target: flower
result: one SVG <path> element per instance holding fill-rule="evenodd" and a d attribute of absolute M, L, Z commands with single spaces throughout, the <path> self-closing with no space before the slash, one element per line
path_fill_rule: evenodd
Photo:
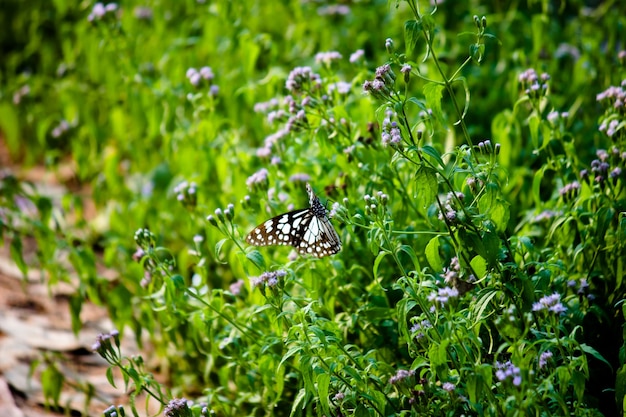
<path fill-rule="evenodd" d="M 310 180 L 310 176 L 308 174 L 302 173 L 297 173 L 292 175 L 291 175 L 289 179 L 292 182 L 307 182 Z"/>
<path fill-rule="evenodd" d="M 449 382 L 444 382 L 446 383 L 443 383 L 442 387 L 445 391 L 450 392 L 451 392 L 455 389 L 455 385 L 454 384 Z"/>
<path fill-rule="evenodd" d="M 349 58 L 349 62 L 354 64 L 360 60 L 364 57 L 365 53 L 363 49 L 359 49 L 352 53 Z"/>
<path fill-rule="evenodd" d="M 459 292 L 456 288 L 448 287 L 444 287 L 438 289 L 437 293 L 432 293 L 428 296 L 428 300 L 434 304 L 440 303 L 443 306 L 448 302 L 450 298 L 455 298 L 459 296 Z"/>
<path fill-rule="evenodd" d="M 286 276 L 286 271 L 282 270 L 278 270 L 276 271 L 269 271 L 264 273 L 257 277 L 250 277 L 250 280 L 253 287 L 258 287 L 264 285 L 271 287 L 277 286 L 279 278 Z"/>
<path fill-rule="evenodd" d="M 310 67 L 295 67 L 290 73 L 287 79 L 285 86 L 287 90 L 294 92 L 299 92 L 303 90 L 309 85 L 313 87 L 319 86 L 321 83 L 321 78 L 318 74 L 314 73 Z"/>
<path fill-rule="evenodd" d="M 560 294 L 554 292 L 554 294 L 547 296 L 542 297 L 538 302 L 534 303 L 532 309 L 534 312 L 547 311 L 552 312 L 556 314 L 560 314 L 566 311 L 566 309 L 560 301 Z"/>
<path fill-rule="evenodd" d="M 414 370 L 410 370 L 408 371 L 403 369 L 399 369 L 394 376 L 390 377 L 389 382 L 390 384 L 394 385 L 410 377 L 414 376 L 415 372 Z"/>
<path fill-rule="evenodd" d="M 539 367 L 540 369 L 546 366 L 550 358 L 551 359 L 553 357 L 553 353 L 550 351 L 546 351 L 542 353 L 541 354 L 539 358 Z"/>
<path fill-rule="evenodd" d="M 244 289 L 245 284 L 243 280 L 240 279 L 234 283 L 230 284 L 229 289 L 230 292 L 235 296 L 237 296 L 241 294 L 242 290 L 243 287 Z"/>
<path fill-rule="evenodd" d="M 430 328 L 432 328 L 432 324 L 427 320 L 426 319 L 414 324 L 410 329 L 411 334 L 415 334 L 415 336 L 414 336 L 417 340 L 421 339 L 426 336 L 425 335 L 423 331 L 425 331 Z"/>
<path fill-rule="evenodd" d="M 251 175 L 251 177 L 250 175 L 246 181 L 246 185 L 250 188 L 256 185 L 266 184 L 268 180 L 268 177 L 269 173 L 267 169 L 263 168 Z"/>
<path fill-rule="evenodd" d="M 315 55 L 315 59 L 316 63 L 322 63 L 328 66 L 330 66 L 332 62 L 332 61 L 339 60 L 343 57 L 342 56 L 339 52 L 335 51 L 329 51 L 327 52 L 320 52 Z"/>
<path fill-rule="evenodd" d="M 521 370 L 517 367 L 512 364 L 510 360 L 504 363 L 496 362 L 496 368 L 498 369 L 496 372 L 496 378 L 501 382 L 511 379 L 514 386 L 520 386 L 522 381 L 521 376 Z"/>
<path fill-rule="evenodd" d="M 163 413 L 165 417 L 192 417 L 191 411 L 189 408 L 190 402 L 184 398 L 180 399 L 174 399 L 170 400 L 168 404 L 165 408 Z"/>

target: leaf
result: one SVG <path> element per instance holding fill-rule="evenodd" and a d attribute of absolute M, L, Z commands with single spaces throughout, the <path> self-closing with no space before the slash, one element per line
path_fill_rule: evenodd
<path fill-rule="evenodd" d="M 435 200 L 437 189 L 437 182 L 435 170 L 427 167 L 423 166 L 417 170 L 415 177 L 416 193 L 416 197 L 421 203 L 421 208 L 428 208 Z"/>
<path fill-rule="evenodd" d="M 28 268 L 23 257 L 22 250 L 23 252 L 22 242 L 19 236 L 15 235 L 11 241 L 10 248 L 10 252 L 11 258 L 15 263 L 22 274 L 25 279 L 26 277 Z"/>
<path fill-rule="evenodd" d="M 408 56 L 412 55 L 416 45 L 421 33 L 421 23 L 415 20 L 410 20 L 405 22 L 404 29 L 404 36 L 406 48 L 406 55 Z"/>
<path fill-rule="evenodd" d="M 438 83 L 430 82 L 425 85 L 423 90 L 427 105 L 432 111 L 433 116 L 441 123 L 444 119 L 443 115 L 441 102 L 442 100 L 442 93 L 444 86 Z"/>
<path fill-rule="evenodd" d="M 323 414 L 328 416 L 332 415 L 330 411 L 329 396 L 330 376 L 327 373 L 323 373 L 318 375 L 316 379 L 319 399 Z"/>
<path fill-rule="evenodd" d="M 265 263 L 263 255 L 257 250 L 256 249 L 251 251 L 246 254 L 246 258 L 252 262 L 255 266 L 262 270 L 266 269 L 265 268 Z"/>
<path fill-rule="evenodd" d="M 426 145 L 421 148 L 422 152 L 430 156 L 438 163 L 441 168 L 445 168 L 445 164 L 442 159 L 440 153 L 433 147 L 429 145 Z"/>
<path fill-rule="evenodd" d="M 426 246 L 425 250 L 425 254 L 428 262 L 431 268 L 435 271 L 441 271 L 443 268 L 443 264 L 441 258 L 439 254 L 439 249 L 440 245 L 438 235 L 437 237 L 432 238 Z"/>
<path fill-rule="evenodd" d="M 479 255 L 477 255 L 471 260 L 470 264 L 473 270 L 476 275 L 476 279 L 480 279 L 484 277 L 486 274 L 487 264 L 484 258 Z"/>
<path fill-rule="evenodd" d="M 229 239 L 228 238 L 224 238 L 222 239 L 216 243 L 214 251 L 215 255 L 215 257 L 217 260 L 221 260 L 222 258 L 221 252 L 224 245 Z M 222 262 L 225 263 L 227 262 Z"/>

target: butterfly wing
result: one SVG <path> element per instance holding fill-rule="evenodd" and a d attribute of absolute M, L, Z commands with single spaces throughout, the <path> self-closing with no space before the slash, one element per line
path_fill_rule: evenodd
<path fill-rule="evenodd" d="M 249 244 L 257 246 L 284 245 L 298 246 L 304 234 L 311 219 L 312 215 L 309 208 L 297 210 L 282 214 L 268 220 L 257 226 L 247 235 L 246 240 Z"/>
<path fill-rule="evenodd" d="M 282 214 L 268 220 L 254 228 L 247 236 L 246 240 L 249 244 L 257 246 L 280 245 L 287 245 L 294 246 L 301 255 L 311 255 L 319 258 L 337 253 L 342 249 L 340 238 L 327 217 L 325 208 L 314 193 L 311 187 L 307 184 L 307 190 L 311 204 L 309 208 L 297 210 Z"/>
<path fill-rule="evenodd" d="M 311 255 L 318 257 L 328 256 L 339 252 L 342 248 L 340 239 L 329 220 L 326 216 L 320 217 L 313 215 L 308 226 L 302 235 L 302 238 L 297 247 L 299 253 Z"/>

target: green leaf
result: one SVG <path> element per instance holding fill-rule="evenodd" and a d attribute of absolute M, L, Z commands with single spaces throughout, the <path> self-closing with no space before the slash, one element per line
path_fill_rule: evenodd
<path fill-rule="evenodd" d="M 305 399 L 306 397 L 306 390 L 305 388 L 301 388 L 293 401 L 293 403 L 290 414 L 290 417 L 294 416 L 298 416 L 302 414 L 302 410 L 306 407 Z"/>
<path fill-rule="evenodd" d="M 47 404 L 51 401 L 54 406 L 58 406 L 61 391 L 63 387 L 64 379 L 65 381 L 63 374 L 53 365 L 49 365 L 42 373 L 41 377 L 42 385 L 42 389 L 46 404 Z"/>
<path fill-rule="evenodd" d="M 430 82 L 425 85 L 423 90 L 427 105 L 432 111 L 433 116 L 441 123 L 444 119 L 443 115 L 441 102 L 442 100 L 442 91 L 444 90 L 444 86 L 438 83 Z"/>
<path fill-rule="evenodd" d="M 470 264 L 473 270 L 476 275 L 476 278 L 479 279 L 483 278 L 486 274 L 487 266 L 487 264 L 485 260 L 482 256 L 478 255 L 471 260 Z"/>
<path fill-rule="evenodd" d="M 580 345 L 581 349 L 582 350 L 587 354 L 592 356 L 596 359 L 604 363 L 612 370 L 612 367 L 610 363 L 596 350 L 592 347 L 584 343 Z"/>
<path fill-rule="evenodd" d="M 480 64 L 482 61 L 485 49 L 485 45 L 483 44 L 471 44 L 469 49 L 470 55 L 472 59 L 476 64 Z"/>
<path fill-rule="evenodd" d="M 435 271 L 442 271 L 443 267 L 442 260 L 440 256 L 439 251 L 440 244 L 438 235 L 437 237 L 432 238 L 426 246 L 425 250 L 425 254 L 428 262 L 431 268 Z"/>
<path fill-rule="evenodd" d="M 106 378 L 109 383 L 112 387 L 117 388 L 115 384 L 115 380 L 113 374 L 113 367 L 108 367 L 106 371 Z"/>
<path fill-rule="evenodd" d="M 421 151 L 427 155 L 431 156 L 439 165 L 441 168 L 445 168 L 445 164 L 441 157 L 441 154 L 433 147 L 429 145 L 426 145 L 421 148 Z"/>
<path fill-rule="evenodd" d="M 255 266 L 262 270 L 266 269 L 264 258 L 262 254 L 257 250 L 256 249 L 251 251 L 246 254 L 246 258 L 252 262 Z"/>
<path fill-rule="evenodd" d="M 329 396 L 330 376 L 326 373 L 321 373 L 316 378 L 319 401 L 323 413 L 328 416 L 332 415 L 330 411 Z"/>
<path fill-rule="evenodd" d="M 413 52 L 421 34 L 421 23 L 415 20 L 410 20 L 405 22 L 404 29 L 404 36 L 406 48 L 406 55 L 411 56 Z"/>
<path fill-rule="evenodd" d="M 2 131 L 11 155 L 15 156 L 22 145 L 20 139 L 20 129 L 18 115 L 16 111 L 17 107 L 10 104 L 6 101 L 3 101 L 0 105 L 0 130 Z"/>
<path fill-rule="evenodd" d="M 229 239 L 228 238 L 224 238 L 222 239 L 216 243 L 214 251 L 215 257 L 216 259 L 221 260 L 222 258 L 222 253 L 221 255 L 222 248 L 227 241 L 229 241 Z M 222 263 L 227 263 L 225 262 L 224 262 Z"/>
<path fill-rule="evenodd" d="M 430 168 L 422 166 L 417 171 L 415 177 L 416 194 L 415 198 L 419 201 L 422 208 L 428 208 L 435 200 L 437 189 L 437 183 L 436 174 L 434 170 Z"/>
<path fill-rule="evenodd" d="M 23 257 L 22 252 L 23 251 L 22 242 L 20 237 L 15 234 L 11 241 L 10 248 L 10 252 L 11 258 L 15 263 L 22 274 L 25 279 L 27 275 L 28 268 Z"/>

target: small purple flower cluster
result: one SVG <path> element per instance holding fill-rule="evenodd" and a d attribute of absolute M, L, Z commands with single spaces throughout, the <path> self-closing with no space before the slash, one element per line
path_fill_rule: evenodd
<path fill-rule="evenodd" d="M 194 87 L 199 87 L 201 83 L 206 82 L 209 87 L 209 96 L 217 96 L 219 92 L 219 87 L 211 82 L 216 78 L 211 68 L 206 65 L 198 70 L 195 68 L 189 68 L 186 72 L 186 77 L 189 81 Z"/>
<path fill-rule="evenodd" d="M 453 284 L 459 279 L 460 275 L 460 264 L 458 258 L 456 256 L 451 259 L 450 266 L 443 268 L 443 272 L 444 282 L 449 285 Z"/>
<path fill-rule="evenodd" d="M 311 67 L 297 67 L 292 70 L 288 76 L 285 86 L 287 90 L 296 93 L 300 93 L 306 91 L 318 90 L 321 87 L 322 81 L 321 77 L 313 71 Z"/>
<path fill-rule="evenodd" d="M 376 71 L 374 81 L 366 80 L 363 85 L 363 90 L 376 98 L 387 102 L 391 97 L 393 93 L 395 85 L 396 76 L 389 64 L 386 64 L 377 68 Z"/>
<path fill-rule="evenodd" d="M 443 306 L 448 303 L 451 298 L 456 298 L 460 295 L 458 289 L 451 287 L 444 287 L 438 289 L 436 293 L 434 292 L 428 296 L 428 300 L 436 306 L 439 304 Z"/>
<path fill-rule="evenodd" d="M 432 324 L 426 319 L 425 319 L 420 322 L 416 323 L 410 328 L 410 332 L 414 335 L 415 339 L 419 340 L 425 337 L 425 336 L 424 332 L 429 329 L 432 328 Z"/>
<path fill-rule="evenodd" d="M 456 385 L 450 382 L 446 382 L 442 384 L 442 388 L 446 391 L 449 392 L 453 392 L 456 387 L 454 386 Z"/>
<path fill-rule="evenodd" d="M 383 121 L 381 136 L 383 146 L 394 145 L 399 145 L 402 141 L 402 136 L 400 128 L 395 120 L 391 120 L 396 117 L 395 113 L 391 108 L 387 108 L 385 112 L 385 118 Z"/>
<path fill-rule="evenodd" d="M 327 52 L 318 52 L 315 56 L 315 62 L 319 64 L 323 64 L 329 67 L 332 63 L 333 61 L 337 61 L 341 59 L 342 59 L 342 54 L 336 51 L 329 51 Z"/>
<path fill-rule="evenodd" d="M 15 105 L 19 105 L 24 97 L 30 94 L 31 90 L 29 85 L 24 85 L 18 89 L 13 95 L 13 102 Z"/>
<path fill-rule="evenodd" d="M 367 193 L 364 197 L 365 204 L 365 213 L 369 215 L 370 214 L 374 214 L 378 213 L 378 209 L 379 205 L 386 206 L 389 198 L 387 194 L 383 193 L 382 191 L 378 191 L 375 196 L 371 196 Z"/>
<path fill-rule="evenodd" d="M 266 168 L 262 168 L 247 178 L 246 183 L 249 189 L 257 187 L 266 187 L 268 184 L 268 178 L 269 172 Z"/>
<path fill-rule="evenodd" d="M 275 287 L 278 283 L 280 278 L 284 278 L 287 274 L 285 270 L 279 270 L 275 271 L 269 271 L 264 273 L 257 277 L 250 277 L 250 280 L 253 287 L 259 287 L 265 285 L 269 287 Z"/>
<path fill-rule="evenodd" d="M 496 374 L 496 378 L 501 382 L 507 380 L 511 380 L 514 386 L 519 387 L 522 381 L 520 368 L 517 367 L 512 364 L 510 360 L 504 363 L 496 362 L 496 367 L 497 369 Z"/>
<path fill-rule="evenodd" d="M 569 183 L 564 186 L 559 190 L 559 194 L 564 200 L 565 202 L 570 201 L 577 196 L 581 188 L 581 184 L 577 181 L 572 181 L 574 182 Z"/>
<path fill-rule="evenodd" d="M 138 6 L 133 9 L 133 14 L 136 19 L 141 20 L 151 20 L 153 17 L 153 12 L 152 8 L 145 6 Z"/>
<path fill-rule="evenodd" d="M 390 384 L 395 385 L 399 383 L 404 380 L 414 376 L 415 375 L 415 371 L 413 370 L 409 370 L 399 369 L 394 376 L 390 377 L 389 382 Z"/>
<path fill-rule="evenodd" d="M 449 192 L 446 197 L 444 204 L 445 214 L 440 211 L 439 210 L 438 219 L 442 221 L 445 220 L 454 223 L 458 221 L 459 212 L 455 208 L 457 200 L 462 201 L 464 200 L 465 196 L 463 193 L 459 192 L 453 193 L 454 192 Z"/>
<path fill-rule="evenodd" d="M 565 120 L 570 117 L 568 112 L 562 112 L 560 113 L 556 111 L 551 111 L 546 117 L 549 123 L 554 127 L 558 125 L 560 121 Z"/>
<path fill-rule="evenodd" d="M 177 200 L 186 208 L 194 208 L 197 204 L 197 185 L 195 182 L 191 182 L 183 181 L 176 186 L 173 191 L 176 195 Z"/>
<path fill-rule="evenodd" d="M 118 9 L 118 5 L 115 3 L 109 3 L 105 5 L 101 2 L 97 2 L 94 6 L 91 12 L 87 18 L 90 23 L 97 20 L 101 20 L 108 14 L 114 14 Z"/>
<path fill-rule="evenodd" d="M 170 400 L 168 404 L 164 410 L 164 417 L 191 417 L 192 413 L 189 406 L 193 403 L 184 398 L 174 399 Z"/>
<path fill-rule="evenodd" d="M 344 16 L 349 14 L 351 10 L 348 5 L 338 4 L 329 4 L 322 6 L 318 7 L 317 11 L 318 15 L 323 16 L 334 16 L 332 15 L 340 16 Z"/>
<path fill-rule="evenodd" d="M 242 293 L 242 289 L 246 288 L 245 287 L 245 282 L 240 279 L 235 282 L 231 284 L 230 283 L 229 290 L 234 296 L 238 296 Z"/>
<path fill-rule="evenodd" d="M 548 73 L 542 73 L 539 77 L 534 69 L 528 69 L 518 76 L 518 80 L 527 95 L 531 98 L 536 98 L 543 97 L 547 93 L 548 87 L 547 82 L 551 79 Z"/>
<path fill-rule="evenodd" d="M 119 343 L 119 332 L 115 329 L 108 333 L 104 333 L 97 335 L 95 343 L 92 346 L 92 350 L 101 354 L 112 349 L 112 344 L 111 340 L 113 340 L 117 346 Z"/>
<path fill-rule="evenodd" d="M 67 121 L 63 119 L 57 126 L 53 128 L 51 134 L 53 138 L 58 138 L 60 137 L 68 131 L 71 127 L 71 125 Z"/>
<path fill-rule="evenodd" d="M 596 102 L 605 102 L 610 107 L 616 110 L 622 114 L 626 113 L 626 80 L 623 80 L 620 86 L 610 86 L 604 91 L 596 95 Z"/>
<path fill-rule="evenodd" d="M 612 179 L 614 186 L 623 175 L 623 169 L 618 166 L 611 168 L 611 162 L 615 165 L 624 165 L 626 162 L 626 152 L 622 152 L 614 145 L 609 152 L 603 149 L 600 149 L 596 152 L 597 158 L 591 162 L 591 171 L 594 175 L 593 182 L 603 187 L 606 185 L 605 182 L 607 178 Z M 590 182 L 590 175 L 588 169 L 584 169 L 580 171 L 581 180 L 582 180 L 589 184 Z"/>
<path fill-rule="evenodd" d="M 550 351 L 546 351 L 542 353 L 541 354 L 538 362 L 540 370 L 541 369 L 544 368 L 548 363 L 549 360 L 553 357 L 553 353 Z"/>
<path fill-rule="evenodd" d="M 554 313 L 558 315 L 563 313 L 567 310 L 565 306 L 560 302 L 560 294 L 554 292 L 554 294 L 547 296 L 542 297 L 538 302 L 533 303 L 532 310 L 533 312 L 537 312 L 546 311 Z"/>
<path fill-rule="evenodd" d="M 350 63 L 354 64 L 358 62 L 364 57 L 365 53 L 366 52 L 362 49 L 359 49 L 350 55 L 349 60 Z"/>
<path fill-rule="evenodd" d="M 491 140 L 487 139 L 487 140 L 482 141 L 477 144 L 478 150 L 483 154 L 494 154 L 498 155 L 500 153 L 500 149 L 501 145 L 497 143 L 493 146 Z"/>
<path fill-rule="evenodd" d="M 220 207 L 216 208 L 214 212 L 215 216 L 211 215 L 207 216 L 207 220 L 214 226 L 218 227 L 218 219 L 222 223 L 226 224 L 227 221 L 232 222 L 234 215 L 234 204 L 229 203 L 226 209 L 222 210 Z"/>
<path fill-rule="evenodd" d="M 145 250 L 149 248 L 153 248 L 155 244 L 155 236 L 148 230 L 150 229 L 141 228 L 136 231 L 134 235 L 134 239 L 137 245 L 141 248 Z"/>

